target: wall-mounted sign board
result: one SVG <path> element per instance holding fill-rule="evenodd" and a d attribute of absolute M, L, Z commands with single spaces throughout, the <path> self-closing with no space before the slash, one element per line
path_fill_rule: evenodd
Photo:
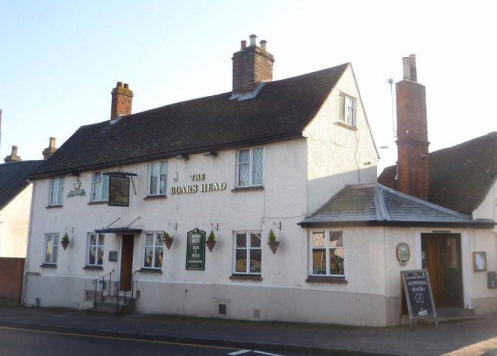
<path fill-rule="evenodd" d="M 195 228 L 195 229 L 187 233 L 187 239 L 186 262 L 186 270 L 205 270 L 205 252 L 206 232 Z"/>
<path fill-rule="evenodd" d="M 413 329 L 413 321 L 419 319 L 433 319 L 436 327 L 438 324 L 436 310 L 429 278 L 428 270 L 411 270 L 409 271 L 401 271 L 401 315 L 406 305 L 409 316 L 409 321 L 411 329 Z"/>
<path fill-rule="evenodd" d="M 129 177 L 125 176 L 117 176 L 109 175 L 109 196 L 108 205 L 111 206 L 125 206 L 125 207 L 129 206 L 129 192 L 130 184 Z"/>

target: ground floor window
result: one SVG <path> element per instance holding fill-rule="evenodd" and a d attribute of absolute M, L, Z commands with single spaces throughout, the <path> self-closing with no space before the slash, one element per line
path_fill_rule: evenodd
<path fill-rule="evenodd" d="M 88 235 L 87 264 L 89 266 L 102 266 L 104 257 L 104 234 L 90 233 Z"/>
<path fill-rule="evenodd" d="M 251 274 L 261 274 L 261 264 L 262 260 L 261 251 L 261 232 L 235 232 L 234 251 L 234 273 Z"/>
<path fill-rule="evenodd" d="M 56 264 L 57 262 L 59 242 L 59 234 L 57 233 L 47 233 L 45 235 L 44 264 Z"/>
<path fill-rule="evenodd" d="M 322 275 L 342 277 L 344 276 L 344 259 L 343 236 L 342 231 L 314 231 L 311 235 L 311 275 Z"/>
<path fill-rule="evenodd" d="M 163 265 L 164 240 L 162 231 L 157 233 L 147 233 L 145 240 L 144 251 L 143 268 L 156 269 L 162 269 Z"/>

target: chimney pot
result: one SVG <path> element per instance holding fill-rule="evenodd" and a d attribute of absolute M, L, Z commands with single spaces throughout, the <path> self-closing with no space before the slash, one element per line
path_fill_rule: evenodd
<path fill-rule="evenodd" d="M 11 154 L 12 156 L 16 156 L 18 152 L 18 146 L 14 145 L 13 145 L 11 150 Z"/>
<path fill-rule="evenodd" d="M 245 50 L 246 48 L 247 41 L 246 40 L 242 40 L 241 43 L 241 50 Z"/>
<path fill-rule="evenodd" d="M 21 161 L 21 158 L 22 157 L 18 156 L 18 147 L 17 145 L 13 145 L 11 149 L 11 154 L 5 157 L 4 160 L 6 163 L 10 162 L 14 162 Z"/>
<path fill-rule="evenodd" d="M 118 81 L 116 85 L 116 87 L 122 87 L 123 83 L 119 81 Z"/>
<path fill-rule="evenodd" d="M 124 83 L 124 88 L 127 89 L 129 88 L 128 83 Z"/>
<path fill-rule="evenodd" d="M 256 46 L 256 40 L 257 36 L 255 34 L 251 34 L 253 35 L 250 35 L 250 46 Z"/>
<path fill-rule="evenodd" d="M 48 147 L 43 150 L 42 153 L 43 156 L 45 160 L 46 160 L 53 155 L 56 151 L 57 150 L 56 145 L 56 138 L 54 137 L 50 137 L 49 139 L 49 143 Z"/>
<path fill-rule="evenodd" d="M 266 46 L 267 42 L 266 40 L 261 40 L 260 43 L 260 47 L 264 50 L 266 50 Z"/>

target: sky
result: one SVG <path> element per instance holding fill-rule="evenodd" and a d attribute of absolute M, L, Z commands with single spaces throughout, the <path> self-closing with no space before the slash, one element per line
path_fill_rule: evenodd
<path fill-rule="evenodd" d="M 3 111 L 0 157 L 8 156 L 11 145 L 18 145 L 21 159 L 39 159 L 51 136 L 56 137 L 58 147 L 81 126 L 110 119 L 111 92 L 117 81 L 128 83 L 134 92 L 133 113 L 188 99 L 231 91 L 231 56 L 252 33 L 268 41 L 267 48 L 275 57 L 273 77 L 275 81 L 348 62 L 352 63 L 374 138 L 380 154 L 379 170 L 396 161 L 396 148 L 393 136 L 391 91 L 387 79 L 400 80 L 402 75 L 401 57 L 414 53 L 417 57 L 418 81 L 426 86 L 430 151 L 450 146 L 497 130 L 497 116 L 492 105 L 496 97 L 497 58 L 495 9 L 491 1 L 329 1 L 253 0 L 248 2 L 227 0 L 135 1 L 0 0 L 0 107 Z"/>

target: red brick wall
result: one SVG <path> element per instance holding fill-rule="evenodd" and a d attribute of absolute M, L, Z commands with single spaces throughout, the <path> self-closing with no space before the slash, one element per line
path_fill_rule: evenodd
<path fill-rule="evenodd" d="M 18 302 L 21 300 L 22 287 L 24 264 L 25 258 L 0 258 L 0 298 L 12 300 Z"/>
<path fill-rule="evenodd" d="M 244 48 L 240 51 L 233 54 L 233 94 L 251 92 L 262 81 L 268 82 L 272 80 L 273 63 L 274 59 L 272 55 L 261 48 L 257 46 L 252 46 Z"/>

